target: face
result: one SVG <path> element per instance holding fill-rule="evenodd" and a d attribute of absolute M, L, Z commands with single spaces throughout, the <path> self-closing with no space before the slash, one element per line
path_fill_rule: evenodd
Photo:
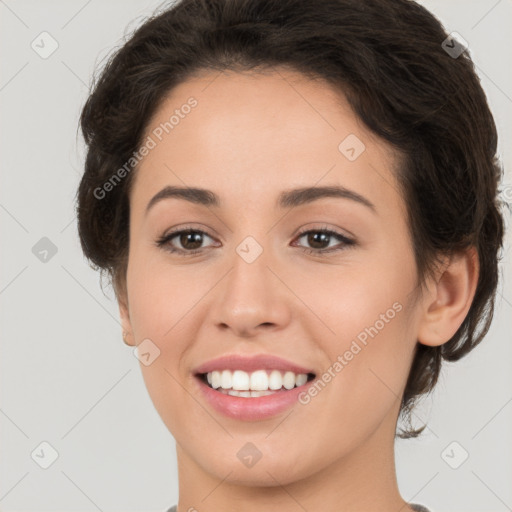
<path fill-rule="evenodd" d="M 136 172 L 130 196 L 130 241 L 127 277 L 127 308 L 120 307 L 124 326 L 149 355 L 141 366 L 147 389 L 158 412 L 179 445 L 179 456 L 201 471 L 236 483 L 276 485 L 271 475 L 281 475 L 281 485 L 304 478 L 362 450 L 373 438 L 392 443 L 400 403 L 417 341 L 418 314 L 414 299 L 416 270 L 404 204 L 394 174 L 396 158 L 388 146 L 370 133 L 352 112 L 344 96 L 323 82 L 312 82 L 298 74 L 283 70 L 254 75 L 235 73 L 202 73 L 174 88 L 151 121 L 144 140 L 148 149 Z M 240 361 L 220 363 L 216 369 L 264 369 L 268 375 L 280 365 L 275 360 L 250 367 L 253 356 L 275 356 L 290 364 L 314 374 L 314 378 L 276 397 L 231 397 L 209 388 L 195 373 L 203 365 L 225 355 L 244 357 L 249 366 Z M 166 194 L 150 200 L 168 186 L 206 189 L 217 196 L 218 204 Z M 331 194 L 291 194 L 292 190 L 331 187 Z M 245 454 L 262 456 L 254 466 L 240 462 Z"/>

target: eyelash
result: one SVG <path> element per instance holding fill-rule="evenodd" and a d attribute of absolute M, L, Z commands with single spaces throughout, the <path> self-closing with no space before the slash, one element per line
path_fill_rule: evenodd
<path fill-rule="evenodd" d="M 337 232 L 325 227 L 320 229 L 313 229 L 305 230 L 296 235 L 296 239 L 300 239 L 305 235 L 312 233 L 322 233 L 336 238 L 342 243 L 342 247 L 323 249 L 318 249 L 302 248 L 303 252 L 320 256 L 326 256 L 331 253 L 335 253 L 346 249 L 356 244 L 355 241 Z M 204 248 L 189 250 L 177 249 L 172 247 L 169 243 L 171 240 L 179 235 L 184 234 L 198 233 L 213 238 L 204 231 L 202 230 L 190 228 L 183 228 L 172 232 L 171 232 L 161 237 L 156 241 L 156 245 L 160 248 L 171 253 L 176 253 L 181 254 L 184 256 L 192 256 L 201 252 Z"/>

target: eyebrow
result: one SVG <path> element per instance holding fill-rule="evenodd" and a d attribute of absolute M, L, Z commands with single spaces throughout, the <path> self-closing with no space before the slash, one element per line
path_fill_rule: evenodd
<path fill-rule="evenodd" d="M 351 200 L 360 203 L 376 213 L 375 205 L 366 198 L 356 192 L 341 186 L 324 186 L 322 187 L 307 187 L 299 188 L 283 191 L 279 196 L 276 202 L 276 206 L 280 208 L 290 208 L 313 202 L 322 198 L 342 198 Z M 176 198 L 188 201 L 192 203 L 209 207 L 219 208 L 221 205 L 220 197 L 212 191 L 207 189 L 192 187 L 166 186 L 155 195 L 149 202 L 146 208 L 146 214 L 157 203 L 165 199 L 172 198 Z"/>

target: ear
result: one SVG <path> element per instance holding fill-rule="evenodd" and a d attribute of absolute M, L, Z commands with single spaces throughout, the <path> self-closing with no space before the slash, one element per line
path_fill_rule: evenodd
<path fill-rule="evenodd" d="M 122 293 L 117 296 L 120 314 L 121 324 L 123 332 L 123 339 L 126 344 L 131 346 L 135 346 L 135 342 L 132 328 L 130 318 L 127 296 L 126 293 Z"/>
<path fill-rule="evenodd" d="M 478 280 L 479 270 L 478 254 L 475 247 L 471 245 L 469 249 L 451 256 L 438 277 L 429 285 L 429 291 L 426 295 L 425 306 L 419 326 L 418 341 L 424 345 L 433 346 L 439 346 L 450 340 L 459 328 L 468 313 L 474 297 Z"/>

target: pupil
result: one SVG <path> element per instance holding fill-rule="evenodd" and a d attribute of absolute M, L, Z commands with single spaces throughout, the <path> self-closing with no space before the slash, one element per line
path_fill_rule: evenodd
<path fill-rule="evenodd" d="M 308 243 L 314 247 L 317 248 L 322 248 L 314 244 L 318 244 L 321 246 L 326 242 L 326 238 L 327 238 L 331 235 L 329 235 L 325 233 L 314 233 L 308 235 Z M 318 241 L 319 237 L 323 238 L 323 240 Z"/>
<path fill-rule="evenodd" d="M 191 233 L 186 233 L 181 235 L 180 239 L 180 243 L 181 243 L 183 247 L 190 249 L 196 249 L 200 247 L 202 242 L 202 237 L 201 233 L 195 232 L 189 232 Z M 193 246 L 192 247 L 188 246 L 188 241 L 191 241 Z"/>

